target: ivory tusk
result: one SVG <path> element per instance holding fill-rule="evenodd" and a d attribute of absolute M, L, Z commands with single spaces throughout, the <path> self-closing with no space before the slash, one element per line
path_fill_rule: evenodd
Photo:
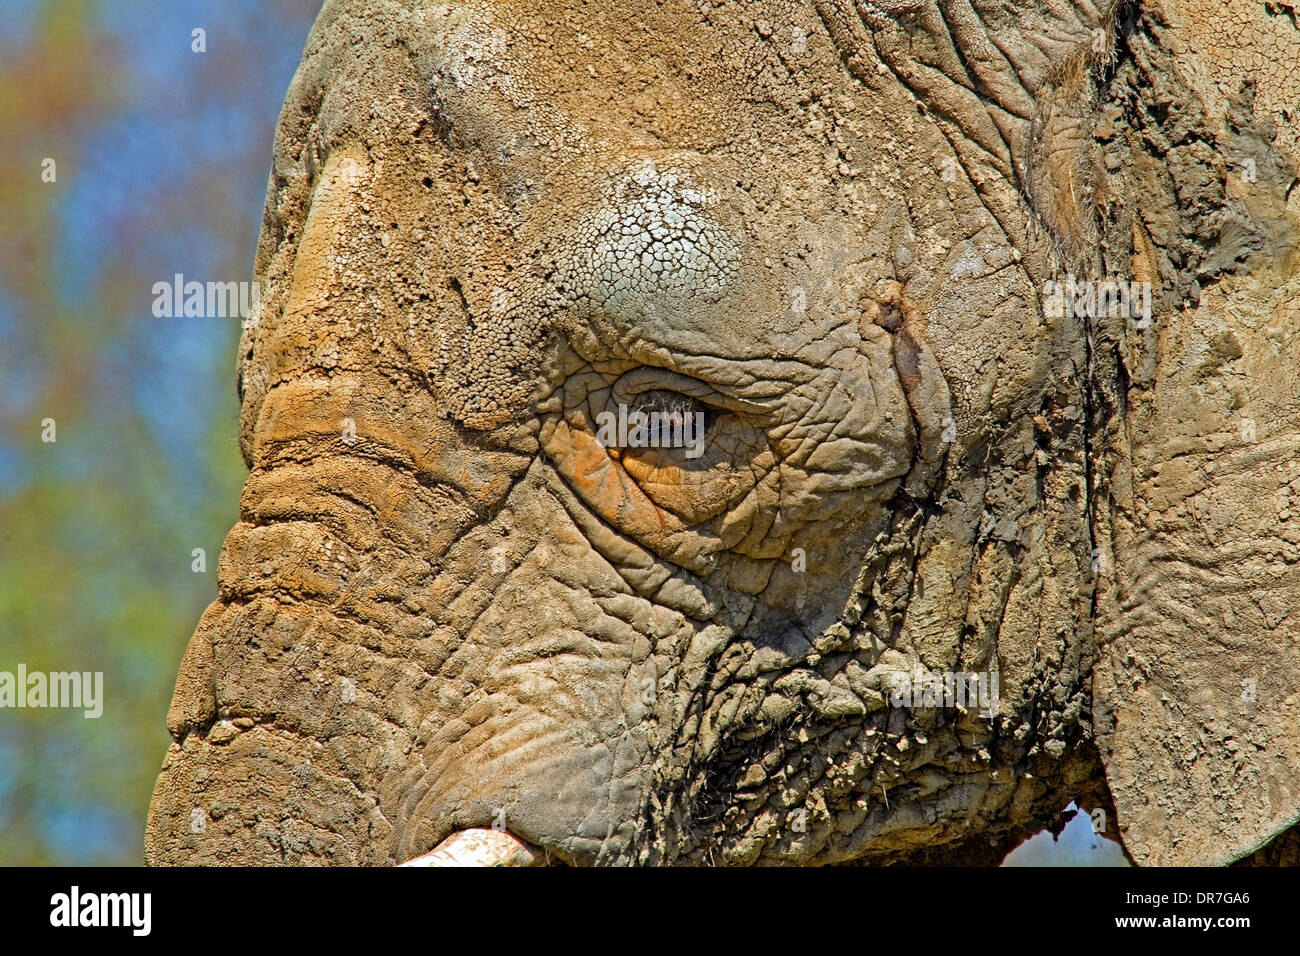
<path fill-rule="evenodd" d="M 542 850 L 523 841 L 506 831 L 490 828 L 470 828 L 453 833 L 432 850 L 399 865 L 405 867 L 525 867 L 546 865 L 545 855 Z"/>

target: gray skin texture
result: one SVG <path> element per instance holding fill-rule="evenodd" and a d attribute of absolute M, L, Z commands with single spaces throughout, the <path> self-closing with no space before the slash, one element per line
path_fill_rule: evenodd
<path fill-rule="evenodd" d="M 312 32 L 281 117 L 255 271 L 270 293 L 240 344 L 241 445 L 251 472 L 219 565 L 219 596 L 202 617 L 183 660 L 168 723 L 173 736 L 149 813 L 150 863 L 393 864 L 427 851 L 458 829 L 498 824 L 568 864 L 990 863 L 1040 827 L 1060 828 L 1065 803 L 1100 809 L 1137 864 L 1289 860 L 1300 803 L 1300 453 L 1299 301 L 1295 19 L 1260 3 L 941 0 L 546 0 L 329 2 Z M 601 448 L 594 416 L 618 406 L 684 405 L 707 413 L 706 450 Z M 1049 313 L 1043 284 L 1067 274 L 1151 282 L 1153 322 Z M 891 706 L 892 682 L 915 668 L 999 673 L 1000 710 Z"/>

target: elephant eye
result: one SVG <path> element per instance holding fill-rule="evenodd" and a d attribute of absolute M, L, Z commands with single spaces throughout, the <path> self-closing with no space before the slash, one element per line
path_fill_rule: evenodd
<path fill-rule="evenodd" d="M 708 435 L 722 412 L 716 408 L 692 396 L 666 389 L 654 389 L 637 395 L 631 410 L 643 412 L 649 420 L 650 435 L 660 440 L 666 448 L 673 428 L 681 435 L 681 430 L 702 422 L 702 432 Z"/>

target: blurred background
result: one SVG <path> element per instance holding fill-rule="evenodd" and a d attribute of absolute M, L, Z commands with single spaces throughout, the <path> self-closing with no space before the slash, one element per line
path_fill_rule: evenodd
<path fill-rule="evenodd" d="M 0 709 L 0 865 L 141 864 L 147 804 L 166 746 L 165 716 L 181 654 L 203 608 L 215 595 L 215 567 L 222 540 L 235 521 L 244 468 L 238 449 L 234 363 L 240 318 L 154 317 L 152 285 L 179 274 L 196 281 L 250 281 L 278 110 L 321 0 L 0 0 L 0 670 L 104 672 L 104 711 L 98 720 L 67 709 Z M 1123 861 L 1117 846 L 1093 835 L 1086 814 L 1078 814 L 1058 840 L 1042 833 L 1012 854 L 1012 864 L 1114 865 Z M 204 570 L 195 570 L 194 550 L 205 552 Z"/>

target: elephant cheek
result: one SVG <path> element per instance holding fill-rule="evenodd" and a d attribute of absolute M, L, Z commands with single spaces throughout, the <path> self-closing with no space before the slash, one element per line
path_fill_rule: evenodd
<path fill-rule="evenodd" d="M 559 473 L 588 508 L 620 533 L 641 542 L 653 552 L 664 555 L 693 570 L 707 570 L 708 564 L 699 540 L 687 531 L 681 519 L 660 507 L 637 483 L 619 461 L 587 431 L 572 427 L 562 419 L 543 424 L 540 441 Z"/>
<path fill-rule="evenodd" d="M 452 833 L 476 827 L 502 829 L 572 864 L 587 865 L 619 861 L 635 841 L 644 784 L 642 769 L 648 752 L 644 731 L 634 727 L 612 742 L 591 734 L 585 746 L 567 728 L 539 716 L 521 720 L 503 714 L 476 727 L 458 746 L 426 751 L 427 775 L 436 778 L 409 815 L 411 824 L 397 844 L 396 856 L 403 860 L 435 846 Z M 464 748 L 477 748 L 466 755 Z"/>

